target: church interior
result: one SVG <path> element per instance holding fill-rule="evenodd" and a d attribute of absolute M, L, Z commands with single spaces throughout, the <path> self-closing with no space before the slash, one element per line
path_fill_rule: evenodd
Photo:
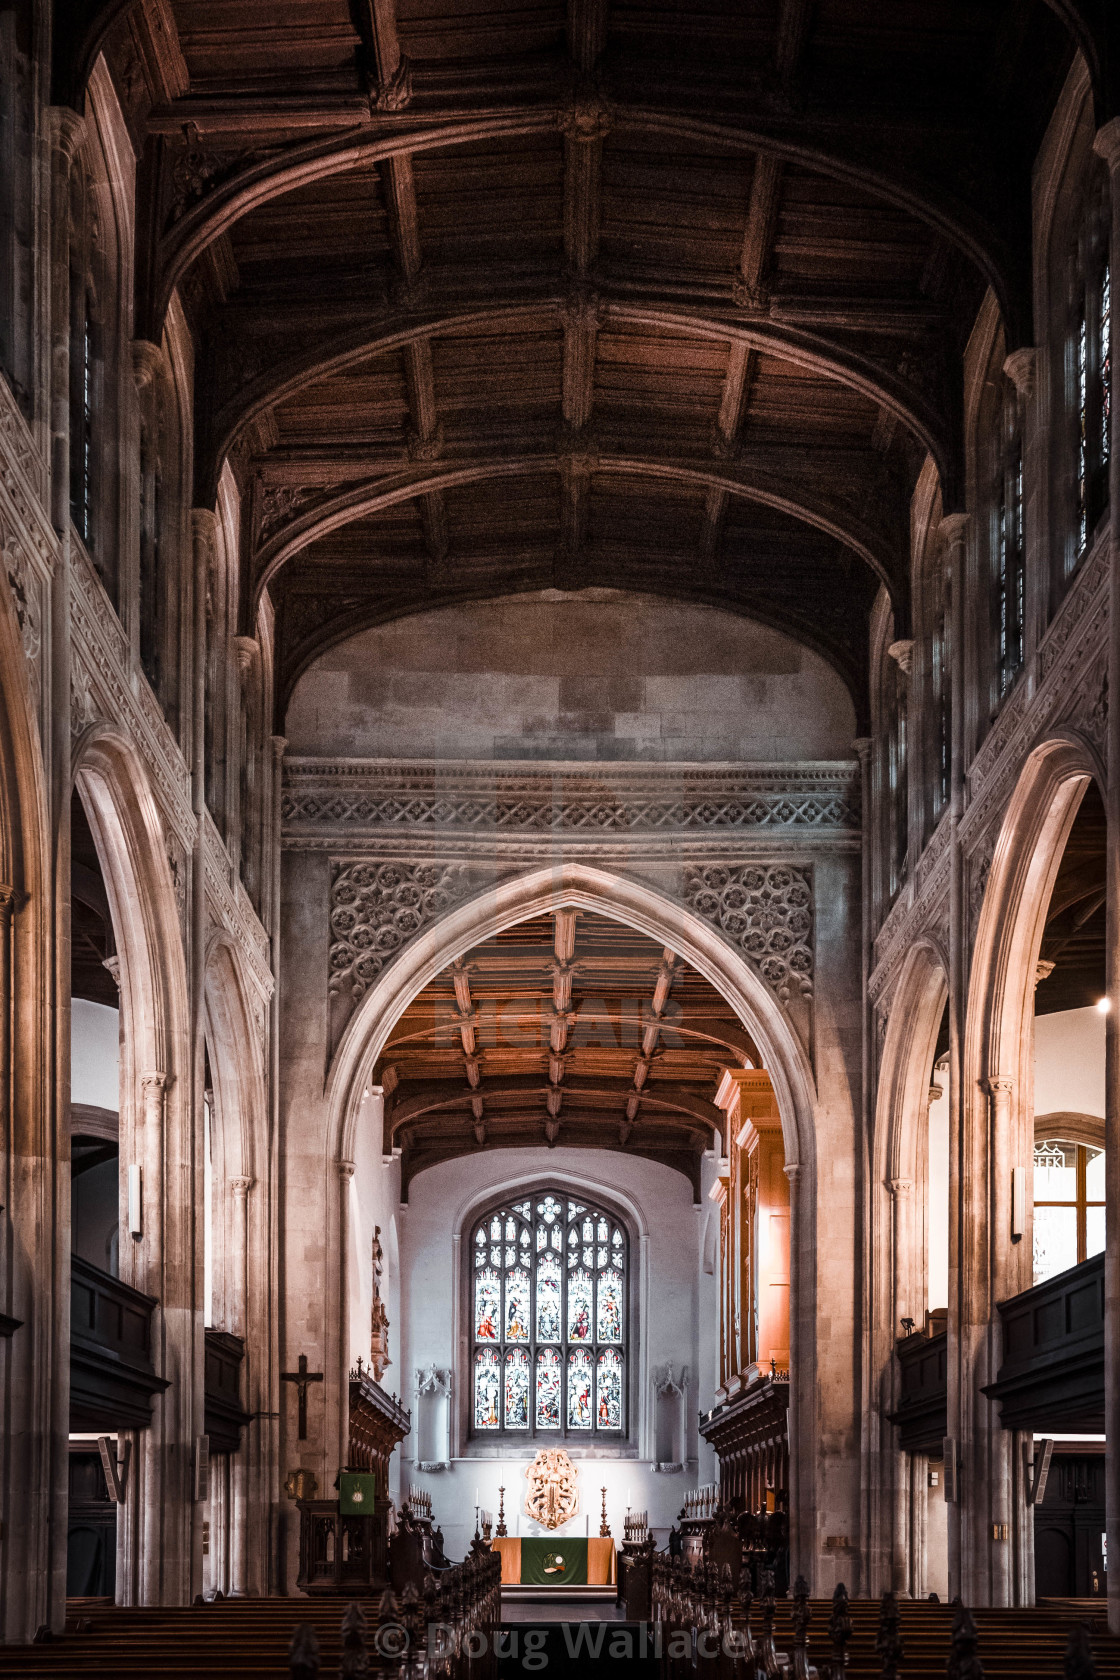
<path fill-rule="evenodd" d="M 1120 264 L 1120 7 L 1095 0 L 0 0 L 0 1675 L 387 1675 L 484 1680 L 540 1668 L 747 1680 L 756 1675 L 1120 1675 L 1120 1446 L 1120 704 L 1120 420 L 1112 400 L 1111 267 Z M 572 1629 L 624 1644 L 572 1652 Z"/>

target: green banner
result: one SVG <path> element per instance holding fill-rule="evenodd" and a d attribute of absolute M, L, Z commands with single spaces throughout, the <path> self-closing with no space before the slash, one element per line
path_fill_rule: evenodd
<path fill-rule="evenodd" d="M 377 1493 L 377 1478 L 373 1474 L 344 1471 L 339 1476 L 339 1506 L 341 1515 L 373 1515 Z"/>
<path fill-rule="evenodd" d="M 586 1585 L 588 1577 L 588 1551 L 586 1538 L 568 1538 L 560 1536 L 552 1538 L 521 1538 L 521 1583 L 535 1585 Z"/>

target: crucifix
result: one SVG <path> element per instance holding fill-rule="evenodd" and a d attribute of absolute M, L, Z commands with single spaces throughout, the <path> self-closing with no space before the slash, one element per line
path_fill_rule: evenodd
<path fill-rule="evenodd" d="M 323 1373 L 309 1373 L 308 1362 L 306 1354 L 299 1354 L 297 1372 L 281 1373 L 281 1380 L 294 1383 L 298 1386 L 298 1439 L 307 1439 L 307 1390 L 309 1384 L 323 1382 Z"/>

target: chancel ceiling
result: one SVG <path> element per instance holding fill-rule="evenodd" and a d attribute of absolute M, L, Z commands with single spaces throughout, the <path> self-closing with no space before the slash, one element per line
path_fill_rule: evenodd
<path fill-rule="evenodd" d="M 401 1150 L 402 1195 L 419 1170 L 475 1149 L 546 1145 L 620 1150 L 654 1159 L 686 1174 L 698 1194 L 702 1152 L 722 1148 L 723 1113 L 713 1101 L 723 1069 L 760 1064 L 757 1049 L 732 1010 L 710 983 L 675 954 L 644 935 L 597 914 L 566 909 L 522 923 L 464 954 L 418 994 L 395 1026 L 373 1075 L 384 1091 L 385 1150 Z"/>
<path fill-rule="evenodd" d="M 1011 350 L 1030 338 L 1030 168 L 1076 43 L 1086 48 L 1101 104 L 1108 99 L 1108 10 L 1074 0 L 899 0 L 887 7 L 856 0 L 470 0 L 269 0 L 113 0 L 105 6 L 58 0 L 56 96 L 74 98 L 97 51 L 105 51 L 138 155 L 137 334 L 157 341 L 176 292 L 196 338 L 196 503 L 210 505 L 226 459 L 241 486 L 249 567 L 242 598 L 247 630 L 263 590 L 276 605 L 281 703 L 307 662 L 358 627 L 435 604 L 552 587 L 632 588 L 723 605 L 789 631 L 833 661 L 865 718 L 868 613 L 880 585 L 892 595 L 897 635 L 907 634 L 908 505 L 922 459 L 934 456 L 950 509 L 962 483 L 960 353 L 986 287 L 996 290 Z"/>

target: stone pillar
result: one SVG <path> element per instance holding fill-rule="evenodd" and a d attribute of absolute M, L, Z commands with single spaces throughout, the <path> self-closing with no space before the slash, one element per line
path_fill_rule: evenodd
<path fill-rule="evenodd" d="M 1108 679 L 1109 697 L 1106 752 L 1108 783 L 1105 795 L 1108 824 L 1107 870 L 1107 988 L 1112 1007 L 1106 1019 L 1106 1163 L 1105 1356 L 1106 1528 L 1109 1555 L 1120 1560 L 1120 417 L 1115 399 L 1112 404 L 1109 473 L 1110 517 L 1110 614 Z M 1114 118 L 1099 130 L 1093 147 L 1108 165 L 1111 201 L 1110 265 L 1114 285 L 1120 273 L 1120 118 Z M 1120 1634 L 1120 1568 L 1114 1563 L 1108 1574 L 1108 1615 L 1110 1632 Z"/>
<path fill-rule="evenodd" d="M 964 866 L 959 837 L 959 823 L 963 808 L 964 774 L 963 729 L 964 570 L 969 518 L 965 513 L 948 514 L 941 522 L 940 535 L 944 545 L 950 597 L 951 723 L 949 936 L 950 1112 L 950 1207 L 952 1211 L 949 1251 L 950 1295 L 948 1322 L 948 1434 L 959 1442 L 971 1392 L 971 1364 L 962 1327 L 968 1320 L 967 1291 L 960 1286 L 962 1179 L 960 1160 L 964 1106 L 963 1083 L 963 1051 L 967 990 L 967 931 L 964 925 Z M 950 1594 L 961 1593 L 962 1549 L 961 1505 L 959 1501 L 950 1508 L 948 1544 Z"/>
<path fill-rule="evenodd" d="M 894 1309 L 894 1337 L 898 1336 L 902 1318 L 912 1316 L 910 1297 L 912 1226 L 912 1179 L 896 1178 L 890 1181 L 892 1204 L 892 1242 L 893 1264 L 892 1297 Z M 892 1454 L 894 1475 L 890 1572 L 890 1588 L 901 1596 L 907 1596 L 910 1590 L 909 1544 L 912 1458 L 910 1454 L 895 1447 Z M 892 1356 L 889 1388 L 893 1410 L 899 1400 L 897 1361 Z"/>
<path fill-rule="evenodd" d="M 350 1315 L 349 1236 L 349 1190 L 356 1169 L 353 1161 L 343 1159 L 338 1162 L 339 1188 L 339 1354 L 338 1363 L 339 1399 L 338 1422 L 338 1463 L 340 1467 L 348 1463 L 349 1427 Z"/>
<path fill-rule="evenodd" d="M 241 1451 L 232 1456 L 229 1466 L 228 1498 L 225 1517 L 229 1532 L 229 1591 L 233 1597 L 247 1596 L 249 1515 L 248 1507 L 250 1432 L 258 1427 L 254 1420 L 243 1436 Z M 249 1195 L 254 1182 L 249 1176 L 235 1176 L 229 1182 L 232 1193 L 232 1238 L 230 1262 L 230 1287 L 227 1295 L 228 1309 L 232 1332 L 242 1337 L 248 1351 L 248 1237 Z"/>

